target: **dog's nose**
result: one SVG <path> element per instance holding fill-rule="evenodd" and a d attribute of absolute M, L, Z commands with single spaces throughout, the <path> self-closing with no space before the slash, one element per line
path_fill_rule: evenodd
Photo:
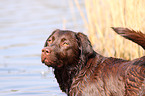
<path fill-rule="evenodd" d="M 45 47 L 45 48 L 42 49 L 42 53 L 47 54 L 45 55 L 49 55 L 51 52 L 51 50 L 50 49 Z"/>

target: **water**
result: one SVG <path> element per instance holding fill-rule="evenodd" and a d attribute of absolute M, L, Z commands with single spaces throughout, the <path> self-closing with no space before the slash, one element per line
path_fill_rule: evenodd
<path fill-rule="evenodd" d="M 54 29 L 64 29 L 64 28 L 76 31 L 84 31 L 83 21 L 82 20 L 78 10 L 74 7 L 72 6 L 75 6 L 73 0 L 1 0 L 0 5 L 0 96 L 67 96 L 63 93 L 62 93 L 56 80 L 54 77 L 53 71 L 51 68 L 47 68 L 46 66 L 41 63 L 40 54 L 41 54 L 41 50 L 47 37 L 49 36 Z M 80 0 L 79 2 L 82 8 L 83 6 L 84 8 L 84 3 Z"/>

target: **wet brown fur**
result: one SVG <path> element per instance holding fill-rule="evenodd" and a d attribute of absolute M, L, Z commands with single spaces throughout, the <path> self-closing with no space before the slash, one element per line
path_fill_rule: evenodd
<path fill-rule="evenodd" d="M 121 59 L 110 57 L 105 57 L 99 54 L 93 50 L 91 44 L 86 35 L 85 35 L 81 33 L 76 33 L 71 31 L 65 30 L 55 30 L 49 37 L 46 41 L 44 48 L 42 49 L 42 53 L 41 58 L 43 63 L 44 63 L 49 67 L 53 67 L 55 76 L 59 84 L 61 90 L 67 94 L 69 96 L 145 96 L 145 56 L 135 59 L 131 61 Z M 113 28 L 113 30 L 122 36 L 133 41 L 141 46 L 145 49 L 145 36 L 143 33 L 139 32 L 139 33 L 133 30 L 130 30 L 126 28 L 116 27 L 118 28 Z M 67 45 L 64 43 L 68 43 Z M 67 41 L 62 41 L 65 40 Z"/>

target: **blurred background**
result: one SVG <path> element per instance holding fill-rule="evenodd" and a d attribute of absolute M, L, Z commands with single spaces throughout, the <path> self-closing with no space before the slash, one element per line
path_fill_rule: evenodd
<path fill-rule="evenodd" d="M 143 0 L 82 0 L 30 0 L 1 0 L 0 3 L 0 96 L 67 96 L 59 90 L 59 86 L 56 81 L 53 74 L 53 69 L 47 67 L 41 63 L 40 55 L 41 57 L 41 50 L 43 47 L 45 41 L 52 31 L 56 29 L 66 29 L 87 34 L 95 50 L 99 53 L 105 56 L 110 56 L 117 57 L 129 60 L 145 55 L 145 53 L 143 49 L 137 45 L 129 41 L 124 39 L 116 34 L 110 27 L 127 27 L 131 29 L 138 30 L 144 32 L 145 28 L 145 5 L 144 7 L 145 1 Z"/>

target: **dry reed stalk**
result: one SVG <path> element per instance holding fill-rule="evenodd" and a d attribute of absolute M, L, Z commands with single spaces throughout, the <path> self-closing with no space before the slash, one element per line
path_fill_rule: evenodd
<path fill-rule="evenodd" d="M 127 27 L 136 30 L 145 30 L 145 21 L 144 23 L 145 17 L 145 8 L 144 3 L 145 5 L 145 0 L 85 0 L 85 4 L 87 15 L 87 19 L 83 18 L 85 17 L 83 12 L 82 12 L 78 2 L 79 1 L 75 0 L 77 7 L 80 11 L 80 13 L 83 19 L 88 30 L 89 37 L 93 45 L 97 51 L 97 53 L 99 49 L 101 54 L 103 54 L 106 56 L 112 56 L 119 57 L 127 59 L 133 59 L 145 55 L 145 53 L 143 49 L 136 44 L 133 43 L 128 40 L 126 40 L 120 36 L 119 36 L 109 27 Z"/>

